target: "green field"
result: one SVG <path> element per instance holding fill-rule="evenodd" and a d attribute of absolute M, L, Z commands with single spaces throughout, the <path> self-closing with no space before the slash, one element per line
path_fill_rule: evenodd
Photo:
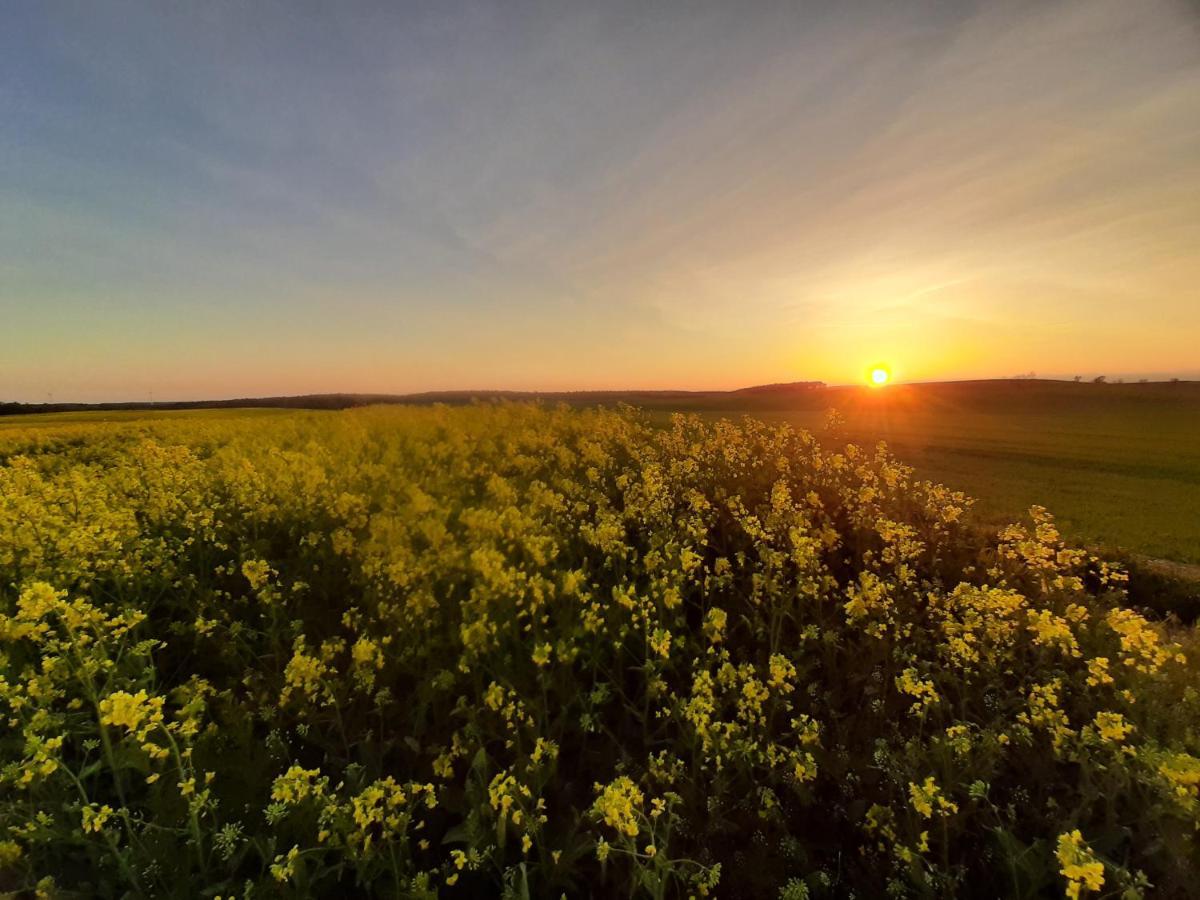
<path fill-rule="evenodd" d="M 845 419 L 844 437 L 864 444 L 883 440 L 923 477 L 945 483 L 978 499 L 974 514 L 986 525 L 1009 522 L 1037 503 L 1050 509 L 1067 536 L 1089 545 L 1191 564 L 1200 563 L 1200 385 L 1195 383 L 1107 385 L 1015 381 L 895 386 L 882 390 L 835 388 L 792 396 L 717 395 L 689 402 L 652 405 L 698 411 L 708 416 L 750 415 L 821 432 L 828 408 L 836 408 Z"/>

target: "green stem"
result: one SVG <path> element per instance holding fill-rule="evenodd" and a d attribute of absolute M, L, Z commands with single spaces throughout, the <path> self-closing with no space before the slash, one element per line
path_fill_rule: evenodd
<path fill-rule="evenodd" d="M 100 833 L 104 839 L 121 872 L 139 895 L 144 894 L 135 875 L 109 832 L 101 828 Z M 77 790 L 85 807 L 91 807 L 91 800 L 78 776 L 66 765 L 60 767 L 70 778 Z M 127 810 L 122 806 L 121 815 L 128 831 L 130 826 Z"/>
<path fill-rule="evenodd" d="M 207 868 L 203 850 L 203 844 L 199 821 L 194 805 L 189 798 L 184 797 L 188 805 L 189 823 L 189 831 L 196 849 L 197 862 L 201 873 Z M 162 729 L 169 743 L 179 774 L 181 784 L 187 780 L 183 759 L 177 743 L 167 727 L 163 724 Z M 193 792 L 196 788 L 194 767 L 192 772 Z"/>

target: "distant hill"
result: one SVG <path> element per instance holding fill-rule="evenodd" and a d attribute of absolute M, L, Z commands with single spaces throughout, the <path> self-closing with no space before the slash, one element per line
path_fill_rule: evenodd
<path fill-rule="evenodd" d="M 150 402 L 66 403 L 50 403 L 30 404 L 11 402 L 0 402 L 0 416 L 45 413 L 103 411 L 167 410 L 251 408 L 339 409 L 381 403 L 404 402 L 402 397 L 390 395 L 338 394 L 322 394 L 283 397 L 245 398 L 213 400 Z"/>
<path fill-rule="evenodd" d="M 891 385 L 879 391 L 856 385 L 829 386 L 817 380 L 751 386 L 729 391 L 644 390 L 552 391 L 459 390 L 396 394 L 339 393 L 191 401 L 86 403 L 34 403 L 0 402 L 0 416 L 71 412 L 262 408 L 333 410 L 381 404 L 459 404 L 482 400 L 542 401 L 582 406 L 628 404 L 661 409 L 728 411 L 733 412 L 761 409 L 823 408 L 839 406 L 856 398 L 862 402 L 880 402 L 914 396 L 988 406 L 1013 402 L 1026 403 L 1035 396 L 1042 402 L 1106 404 L 1125 401 L 1171 401 L 1200 399 L 1200 381 L 1171 381 L 1094 384 L 1044 379 L 994 379 Z"/>
<path fill-rule="evenodd" d="M 797 382 L 777 383 L 747 387 L 735 390 L 729 393 L 741 395 L 784 394 L 805 393 L 824 389 L 828 386 L 822 381 L 803 381 Z"/>
<path fill-rule="evenodd" d="M 644 391 L 632 390 L 553 392 L 487 390 L 461 390 L 457 391 L 435 391 L 406 394 L 360 394 L 342 393 L 212 400 L 147 402 L 59 403 L 34 403 L 0 402 L 0 416 L 23 415 L 44 413 L 253 408 L 342 409 L 381 404 L 430 404 L 437 403 L 458 404 L 481 400 L 541 400 L 579 404 L 628 403 L 685 401 L 716 396 L 727 396 L 732 392 L 660 391 Z"/>

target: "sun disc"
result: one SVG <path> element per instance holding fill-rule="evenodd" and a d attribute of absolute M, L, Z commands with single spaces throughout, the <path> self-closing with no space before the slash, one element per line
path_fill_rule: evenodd
<path fill-rule="evenodd" d="M 875 386 L 882 386 L 888 382 L 890 374 L 886 368 L 880 367 L 876 367 L 871 370 L 870 375 L 870 381 Z"/>

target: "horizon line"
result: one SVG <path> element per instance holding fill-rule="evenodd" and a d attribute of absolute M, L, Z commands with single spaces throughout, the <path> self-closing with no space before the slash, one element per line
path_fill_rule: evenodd
<path fill-rule="evenodd" d="M 860 389 L 876 392 L 892 388 L 949 385 L 1031 382 L 1090 385 L 1098 387 L 1200 383 L 1200 374 L 1152 378 L 1117 375 L 1097 383 L 1094 377 L 1021 376 L 908 381 L 896 380 L 883 387 L 876 387 L 864 382 L 829 383 L 818 380 L 803 380 L 753 384 L 735 388 L 641 388 L 637 387 L 569 389 L 459 388 L 437 388 L 405 392 L 340 390 L 286 394 L 236 395 L 187 399 L 98 400 L 92 401 L 50 399 L 41 401 L 0 400 L 0 408 L 25 407 L 46 409 L 63 407 L 148 409 L 186 406 L 195 407 L 216 404 L 235 404 L 241 402 L 265 404 L 271 401 L 291 401 L 348 398 L 396 400 L 450 396 L 468 397 L 476 395 L 539 397 L 617 395 L 715 395 L 745 393 L 757 391 L 763 394 L 799 389 L 814 391 Z"/>

